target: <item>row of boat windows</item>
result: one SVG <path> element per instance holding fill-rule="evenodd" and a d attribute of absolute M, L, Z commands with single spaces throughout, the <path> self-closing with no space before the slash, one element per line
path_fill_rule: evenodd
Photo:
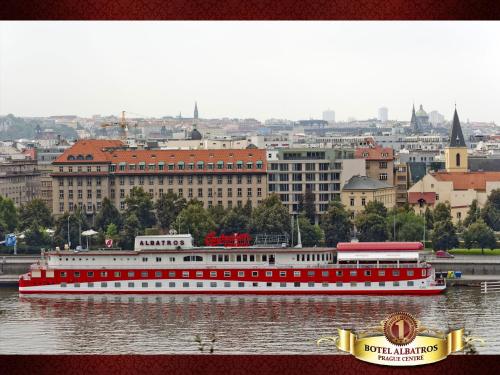
<path fill-rule="evenodd" d="M 245 277 L 246 272 L 251 272 L 251 277 L 258 277 L 261 272 L 265 273 L 265 277 L 272 277 L 278 272 L 280 277 L 287 277 L 287 271 L 235 271 L 238 277 Z M 204 271 L 168 271 L 168 278 L 169 277 L 177 277 L 178 273 L 176 272 L 182 273 L 182 277 L 188 278 L 194 274 L 197 277 L 204 277 Z M 128 278 L 133 278 L 140 275 L 140 277 L 147 278 L 153 273 L 148 271 L 137 272 L 133 271 L 123 272 Z M 210 277 L 217 277 L 223 274 L 224 277 L 231 277 L 234 271 L 210 271 Z M 105 271 L 100 271 L 100 277 L 107 277 L 112 275 L 117 278 L 122 277 L 122 272 L 120 271 L 111 272 Z M 374 270 L 364 270 L 362 275 L 368 277 L 375 275 Z M 158 271 L 154 271 L 154 277 L 159 278 L 163 277 L 167 272 Z M 386 276 L 387 270 L 377 270 L 377 276 Z M 391 272 L 392 276 L 401 276 L 401 270 L 392 270 Z M 349 276 L 358 276 L 358 270 L 349 270 Z M 302 271 L 293 271 L 293 277 L 302 277 Z M 321 271 L 321 277 L 330 277 L 330 271 Z M 307 271 L 307 276 L 312 277 L 316 276 L 316 271 Z M 344 271 L 335 271 L 335 276 L 340 277 L 344 276 Z M 75 271 L 72 275 L 76 278 L 81 277 L 81 271 Z M 406 270 L 406 276 L 414 276 L 414 270 Z M 60 277 L 64 278 L 68 276 L 68 272 L 64 271 L 60 271 Z M 86 276 L 90 278 L 95 276 L 93 271 L 89 271 Z M 421 272 L 422 276 L 426 276 L 426 269 L 422 269 Z"/>
<path fill-rule="evenodd" d="M 366 287 L 377 286 L 381 287 L 390 286 L 396 287 L 405 285 L 408 286 L 414 286 L 414 281 L 401 282 L 395 281 L 393 282 L 366 282 L 362 283 L 352 282 L 348 283 L 338 282 L 334 283 L 336 287 L 342 287 L 346 286 L 355 287 L 362 286 Z M 264 286 L 271 287 L 275 286 L 286 287 L 293 285 L 295 287 L 301 287 L 305 286 L 312 287 L 316 287 L 316 283 L 312 282 L 304 283 L 298 282 L 290 283 L 282 282 L 278 283 L 268 282 L 254 282 L 250 285 L 253 287 L 262 287 Z M 187 288 L 194 287 L 201 288 L 205 287 L 205 282 L 194 282 L 196 283 L 184 282 L 180 283 L 172 282 L 165 283 L 159 282 L 154 282 L 155 287 L 160 288 L 168 285 L 168 287 L 173 288 L 180 286 Z M 129 288 L 141 287 L 144 288 L 149 288 L 149 282 L 136 283 L 132 282 L 125 283 L 119 282 L 112 283 L 109 283 L 111 287 L 120 288 L 125 285 Z M 230 283 L 232 282 L 220 283 L 225 287 L 231 287 L 237 285 L 239 288 L 248 287 L 244 282 Z M 213 288 L 221 286 L 216 282 L 211 282 L 206 284 Z M 97 283 L 102 288 L 108 287 L 108 282 Z M 91 282 L 87 283 L 88 288 L 93 288 L 96 283 Z M 329 287 L 333 284 L 326 283 L 321 283 L 322 287 Z M 61 288 L 66 288 L 68 284 L 64 282 L 60 284 Z M 71 284 L 76 288 L 81 287 L 80 283 Z"/>
<path fill-rule="evenodd" d="M 303 261 L 301 262 L 308 261 L 325 261 L 332 260 L 332 254 L 330 253 L 324 254 L 326 253 L 318 254 L 312 254 L 308 253 L 306 254 L 297 254 L 296 259 L 298 261 Z"/>

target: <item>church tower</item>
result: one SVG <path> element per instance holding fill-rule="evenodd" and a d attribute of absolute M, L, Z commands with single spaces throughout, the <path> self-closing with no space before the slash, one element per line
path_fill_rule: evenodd
<path fill-rule="evenodd" d="M 455 109 L 452 124 L 450 140 L 449 146 L 445 148 L 445 167 L 447 172 L 468 172 L 468 162 L 467 147 L 465 143 L 456 108 Z"/>
<path fill-rule="evenodd" d="M 194 113 L 194 117 L 193 115 L 194 120 L 197 120 L 198 118 L 198 113 L 197 102 L 195 102 Z"/>
<path fill-rule="evenodd" d="M 420 128 L 419 122 L 416 116 L 415 107 L 413 103 L 412 112 L 410 123 L 410 127 L 413 134 L 417 134 L 420 133 L 421 129 Z"/>

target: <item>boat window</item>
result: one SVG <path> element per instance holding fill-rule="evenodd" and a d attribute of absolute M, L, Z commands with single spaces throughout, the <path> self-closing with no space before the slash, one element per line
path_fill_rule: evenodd
<path fill-rule="evenodd" d="M 115 281 L 114 286 L 118 288 L 121 287 L 121 283 L 120 282 L 116 282 Z"/>
<path fill-rule="evenodd" d="M 159 278 L 162 277 L 162 272 L 160 271 L 155 271 L 155 277 Z"/>
<path fill-rule="evenodd" d="M 148 282 L 143 282 L 142 285 L 143 288 L 147 288 L 148 286 Z"/>
<path fill-rule="evenodd" d="M 239 282 L 238 285 L 238 287 L 241 287 L 239 288 L 244 287 L 244 282 Z"/>
<path fill-rule="evenodd" d="M 393 270 L 392 273 L 393 276 L 399 276 L 400 275 L 399 270 Z"/>
<path fill-rule="evenodd" d="M 105 288 L 106 286 L 107 288 L 107 282 L 101 282 L 101 287 Z"/>
<path fill-rule="evenodd" d="M 312 254 L 312 261 L 315 261 L 315 254 Z"/>
<path fill-rule="evenodd" d="M 214 253 L 212 256 L 212 262 L 216 262 L 217 258 L 217 257 Z"/>
<path fill-rule="evenodd" d="M 299 271 L 294 271 L 294 277 L 300 277 L 301 276 L 301 272 Z"/>
<path fill-rule="evenodd" d="M 247 260 L 248 259 L 246 254 L 244 254 L 243 257 L 243 261 L 246 262 Z"/>
<path fill-rule="evenodd" d="M 305 261 L 305 254 L 301 254 L 301 261 Z"/>
<path fill-rule="evenodd" d="M 266 285 L 268 287 L 272 287 L 272 282 L 267 282 Z"/>
<path fill-rule="evenodd" d="M 378 272 L 378 276 L 385 276 L 385 270 L 379 270 Z"/>
<path fill-rule="evenodd" d="M 170 257 L 169 260 L 171 262 L 175 262 L 175 257 Z"/>
<path fill-rule="evenodd" d="M 134 283 L 133 282 L 129 282 L 128 285 L 129 288 L 134 288 Z"/>
<path fill-rule="evenodd" d="M 365 282 L 365 286 L 370 287 L 371 286 L 371 282 Z"/>
<path fill-rule="evenodd" d="M 307 261 L 310 261 L 310 254 L 307 254 L 307 258 L 306 256 Z"/>
<path fill-rule="evenodd" d="M 239 262 L 241 262 L 242 257 L 240 256 L 242 255 L 237 255 L 236 257 L 236 261 Z"/>
<path fill-rule="evenodd" d="M 143 262 L 147 262 L 148 260 L 148 258 L 147 257 L 143 257 L 142 260 Z"/>
<path fill-rule="evenodd" d="M 114 272 L 114 277 L 121 277 L 121 272 Z"/>
<path fill-rule="evenodd" d="M 231 276 L 231 272 L 229 271 L 224 271 L 224 277 L 230 277 Z"/>
<path fill-rule="evenodd" d="M 245 272 L 243 271 L 238 271 L 238 277 L 244 277 L 245 276 Z"/>
<path fill-rule="evenodd" d="M 352 287 L 356 287 L 357 285 L 357 283 L 355 282 L 351 282 L 350 285 Z"/>
<path fill-rule="evenodd" d="M 184 257 L 183 258 L 184 263 L 185 262 L 189 262 L 191 260 L 191 256 L 186 256 Z"/>
<path fill-rule="evenodd" d="M 294 287 L 300 287 L 301 285 L 301 283 L 299 282 L 294 282 Z"/>
<path fill-rule="evenodd" d="M 252 271 L 252 277 L 257 277 L 258 275 L 258 271 Z"/>
<path fill-rule="evenodd" d="M 215 271 L 211 271 L 210 273 L 210 277 L 217 277 L 217 272 Z"/>
<path fill-rule="evenodd" d="M 280 287 L 286 287 L 287 285 L 287 283 L 285 282 L 280 282 Z"/>
<path fill-rule="evenodd" d="M 94 272 L 90 271 L 91 272 L 87 272 L 87 277 L 93 277 L 94 276 Z"/>
<path fill-rule="evenodd" d="M 407 286 L 414 286 L 414 282 L 412 281 L 408 281 L 407 284 Z"/>
<path fill-rule="evenodd" d="M 325 282 L 323 284 L 322 282 L 322 287 L 329 287 L 329 283 Z"/>
<path fill-rule="evenodd" d="M 224 255 L 224 260 L 225 262 L 229 262 L 229 255 Z"/>
<path fill-rule="evenodd" d="M 384 281 L 380 281 L 382 282 L 379 282 L 379 286 L 383 287 L 384 286 L 386 285 Z"/>
<path fill-rule="evenodd" d="M 60 277 L 67 277 L 67 273 L 63 271 L 64 272 L 60 272 Z"/>
<path fill-rule="evenodd" d="M 67 283 L 63 282 L 61 284 L 60 282 L 60 287 L 63 288 L 67 287 Z"/>
<path fill-rule="evenodd" d="M 203 272 L 201 271 L 196 271 L 196 277 L 203 277 Z"/>
<path fill-rule="evenodd" d="M 94 287 L 94 283 L 93 282 L 89 282 L 88 285 L 89 288 L 93 288 Z"/>
<path fill-rule="evenodd" d="M 156 262 L 161 262 L 162 258 L 160 257 L 156 257 Z"/>
<path fill-rule="evenodd" d="M 307 274 L 309 277 L 315 276 L 315 271 L 308 271 Z"/>
<path fill-rule="evenodd" d="M 210 287 L 217 287 L 217 283 L 215 282 L 211 282 L 210 285 Z"/>
<path fill-rule="evenodd" d="M 365 270 L 364 273 L 365 276 L 371 276 L 371 271 L 369 270 Z"/>
<path fill-rule="evenodd" d="M 342 287 L 343 285 L 343 283 L 341 282 L 336 282 L 336 286 L 338 287 Z"/>
<path fill-rule="evenodd" d="M 324 277 L 328 277 L 329 276 L 329 272 L 327 271 L 322 271 L 322 276 Z"/>
<path fill-rule="evenodd" d="M 168 277 L 175 277 L 175 271 L 170 271 L 168 275 L 170 276 Z"/>
<path fill-rule="evenodd" d="M 189 277 L 189 271 L 183 271 L 182 273 L 182 277 Z"/>
<path fill-rule="evenodd" d="M 343 272 L 341 271 L 336 271 L 336 276 L 342 276 L 343 274 Z"/>
<path fill-rule="evenodd" d="M 231 285 L 231 283 L 229 282 L 224 282 L 224 287 L 230 287 Z"/>
<path fill-rule="evenodd" d="M 128 277 L 134 277 L 135 276 L 135 272 L 131 271 L 130 270 L 127 274 Z"/>
<path fill-rule="evenodd" d="M 268 255 L 264 254 L 262 256 L 262 261 L 265 262 L 267 261 L 267 256 Z"/>
<path fill-rule="evenodd" d="M 199 288 L 203 287 L 203 282 L 198 282 L 197 281 L 196 286 Z"/>
<path fill-rule="evenodd" d="M 107 277 L 107 273 L 108 272 L 105 271 L 101 272 L 101 277 Z"/>
<path fill-rule="evenodd" d="M 315 285 L 315 283 L 313 282 L 309 282 L 308 285 L 308 287 L 314 287 Z"/>
<path fill-rule="evenodd" d="M 155 282 L 155 287 L 161 287 L 162 285 L 162 283 L 160 282 Z"/>
<path fill-rule="evenodd" d="M 286 271 L 280 271 L 280 277 L 286 277 Z"/>
<path fill-rule="evenodd" d="M 266 271 L 266 277 L 272 277 L 272 271 Z"/>
<path fill-rule="evenodd" d="M 255 260 L 255 255 L 251 254 L 253 255 L 250 255 L 249 260 L 252 262 L 256 261 Z"/>
<path fill-rule="evenodd" d="M 174 286 L 175 288 L 175 282 L 169 282 L 169 287 L 173 288 Z"/>
<path fill-rule="evenodd" d="M 414 275 L 414 271 L 412 270 L 407 270 L 407 276 L 413 276 Z"/>
<path fill-rule="evenodd" d="M 426 269 L 423 269 L 422 272 L 422 276 L 426 276 Z"/>
<path fill-rule="evenodd" d="M 350 271 L 350 276 L 357 276 L 357 271 Z"/>
<path fill-rule="evenodd" d="M 148 272 L 147 271 L 143 271 L 142 273 L 141 271 L 141 277 L 148 277 Z"/>
<path fill-rule="evenodd" d="M 258 282 L 253 282 L 252 285 L 254 287 L 258 287 L 259 286 Z"/>
<path fill-rule="evenodd" d="M 393 286 L 399 286 L 399 281 L 394 281 L 393 284 Z"/>
<path fill-rule="evenodd" d="M 74 277 L 80 277 L 80 272 L 74 272 Z"/>
<path fill-rule="evenodd" d="M 325 254 L 323 254 L 325 253 L 321 254 L 321 260 L 324 261 L 325 261 Z"/>

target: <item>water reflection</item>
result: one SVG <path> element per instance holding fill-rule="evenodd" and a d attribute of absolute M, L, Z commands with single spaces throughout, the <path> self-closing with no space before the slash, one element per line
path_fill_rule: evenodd
<path fill-rule="evenodd" d="M 483 296 L 474 288 L 449 289 L 446 294 L 435 296 L 305 296 L 301 297 L 279 296 L 141 296 L 143 295 L 19 296 L 15 290 L 0 290 L 0 309 L 5 311 L 0 316 L 0 353 L 199 353 L 199 344 L 194 341 L 197 334 L 206 342 L 215 335 L 215 353 L 301 353 L 306 354 L 333 353 L 330 347 L 316 347 L 315 340 L 321 336 L 335 334 L 337 327 L 361 329 L 378 324 L 388 313 L 401 310 L 411 312 L 427 326 L 441 328 L 464 326 L 474 334 L 487 340 L 484 347 L 478 347 L 479 353 L 500 353 L 500 340 L 499 319 L 500 298 L 493 295 Z"/>

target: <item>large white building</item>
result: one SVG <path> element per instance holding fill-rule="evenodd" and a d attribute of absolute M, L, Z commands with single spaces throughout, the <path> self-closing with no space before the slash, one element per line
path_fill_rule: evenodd
<path fill-rule="evenodd" d="M 322 119 L 325 121 L 331 122 L 331 123 L 335 122 L 335 111 L 331 110 L 325 110 L 327 111 L 323 111 L 323 114 Z"/>
<path fill-rule="evenodd" d="M 382 107 L 378 109 L 378 117 L 377 117 L 379 121 L 383 122 L 387 122 L 388 120 L 388 108 L 386 107 Z"/>

